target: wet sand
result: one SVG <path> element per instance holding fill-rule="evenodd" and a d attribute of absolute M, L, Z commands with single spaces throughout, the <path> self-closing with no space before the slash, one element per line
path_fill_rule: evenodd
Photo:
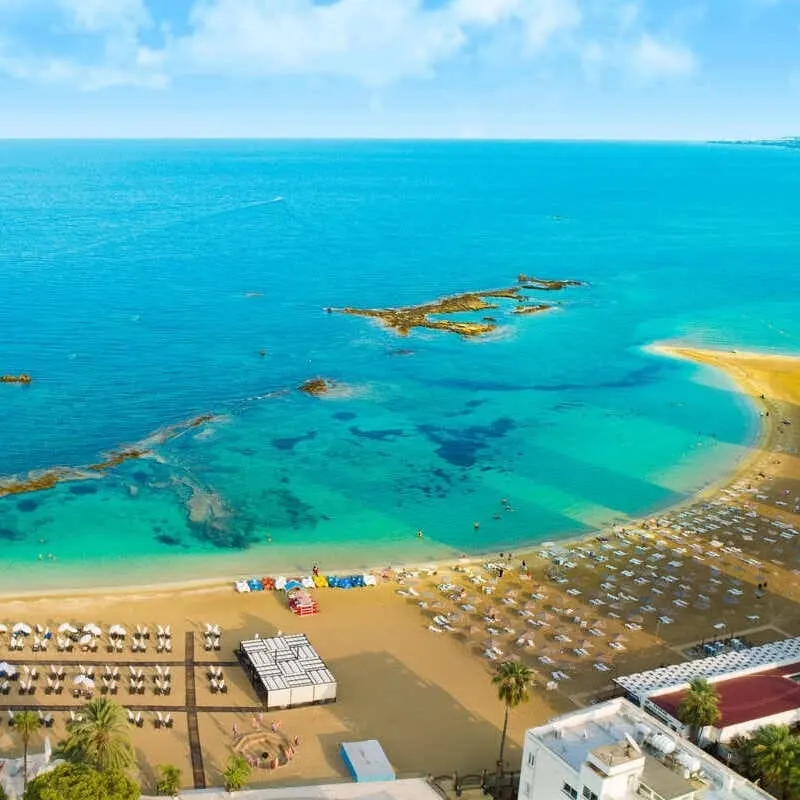
<path fill-rule="evenodd" d="M 681 660 L 694 643 L 733 633 L 754 643 L 800 634 L 800 494 L 800 359 L 660 347 L 660 353 L 721 368 L 764 409 L 764 434 L 751 455 L 714 491 L 656 517 L 579 540 L 557 542 L 504 560 L 502 576 L 486 559 L 436 565 L 427 570 L 387 573 L 376 588 L 316 591 L 322 613 L 302 620 L 289 613 L 280 593 L 235 594 L 231 585 L 78 592 L 62 596 L 9 598 L 3 603 L 0 622 L 51 625 L 66 621 L 77 623 L 171 625 L 176 645 L 172 655 L 136 654 L 33 654 L 29 642 L 23 652 L 8 652 L 6 635 L 0 637 L 0 657 L 33 663 L 70 663 L 111 662 L 125 666 L 143 660 L 183 662 L 184 633 L 199 632 L 207 621 L 222 626 L 222 653 L 205 654 L 197 635 L 198 659 L 229 661 L 240 638 L 304 631 L 340 682 L 336 704 L 264 715 L 265 726 L 279 717 L 285 732 L 302 740 L 293 761 L 275 771 L 256 771 L 252 783 L 269 785 L 346 778 L 338 748 L 340 741 L 379 738 L 399 775 L 473 772 L 494 767 L 503 713 L 489 678 L 497 660 L 511 657 L 526 661 L 536 672 L 531 701 L 511 714 L 508 764 L 516 764 L 524 729 L 612 690 L 612 676 Z M 185 713 L 177 712 L 173 730 L 153 730 L 153 712 L 145 711 L 145 728 L 132 730 L 144 784 L 149 782 L 155 764 L 174 763 L 183 769 L 184 783 L 191 784 Z M 206 783 L 219 785 L 221 769 L 233 743 L 232 726 L 254 732 L 254 711 L 208 711 L 198 713 Z M 232 691 L 224 697 L 210 694 L 202 667 L 195 677 L 199 705 L 253 709 L 259 704 L 240 667 L 224 667 Z M 155 699 L 149 682 L 146 695 L 129 698 L 124 686 L 117 699 L 123 704 L 185 704 L 184 667 L 175 665 L 173 695 Z M 45 707 L 57 701 L 43 694 L 42 677 L 35 697 L 0 696 L 0 707 L 29 703 Z M 0 726 L 0 752 L 19 751 L 7 725 Z M 66 712 L 58 711 L 52 739 L 60 737 Z M 66 693 L 56 702 L 77 707 L 79 702 Z"/>

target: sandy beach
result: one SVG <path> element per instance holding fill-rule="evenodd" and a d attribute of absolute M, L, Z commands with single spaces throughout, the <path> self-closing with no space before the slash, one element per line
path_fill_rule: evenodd
<path fill-rule="evenodd" d="M 512 713 L 507 761 L 516 764 L 524 729 L 612 691 L 612 676 L 684 659 L 698 643 L 733 635 L 752 644 L 800 634 L 800 471 L 800 358 L 658 346 L 650 350 L 723 370 L 758 406 L 763 416 L 763 434 L 755 448 L 719 485 L 677 508 L 578 540 L 553 542 L 510 558 L 476 559 L 380 574 L 377 588 L 316 590 L 321 612 L 315 617 L 295 618 L 280 592 L 234 593 L 231 580 L 214 585 L 82 591 L 46 596 L 6 596 L 0 622 L 48 626 L 74 624 L 171 626 L 174 645 L 172 653 L 130 652 L 106 654 L 104 638 L 97 653 L 32 652 L 30 636 L 22 651 L 9 651 L 7 634 L 0 635 L 0 660 L 39 667 L 37 693 L 20 697 L 15 687 L 0 699 L 0 714 L 23 704 L 56 709 L 51 739 L 59 739 L 70 709 L 81 704 L 70 692 L 78 664 L 118 665 L 123 675 L 134 664 L 146 663 L 146 694 L 130 697 L 123 681 L 118 702 L 143 709 L 144 726 L 131 728 L 143 783 L 149 785 L 156 764 L 173 763 L 181 768 L 186 786 L 194 780 L 187 744 L 186 639 L 192 639 L 204 782 L 219 785 L 221 769 L 236 740 L 232 732 L 268 735 L 273 722 L 301 742 L 293 761 L 275 770 L 256 770 L 251 783 L 267 785 L 347 778 L 338 743 L 368 738 L 379 739 L 399 775 L 469 773 L 494 767 L 504 711 L 489 680 L 496 662 L 509 657 L 523 660 L 534 669 L 536 683 L 529 702 Z M 232 654 L 240 639 L 277 633 L 305 632 L 339 682 L 337 703 L 259 716 L 257 696 Z M 65 664 L 68 690 L 57 698 L 43 692 L 49 664 Z M 210 663 L 221 663 L 231 688 L 224 698 L 210 693 L 205 670 Z M 157 699 L 151 689 L 156 664 L 172 669 L 173 692 Z M 222 627 L 222 649 L 217 653 L 202 650 L 204 624 Z M 155 707 L 175 707 L 173 729 L 154 730 Z M 20 752 L 11 728 L 0 726 L 0 752 Z"/>

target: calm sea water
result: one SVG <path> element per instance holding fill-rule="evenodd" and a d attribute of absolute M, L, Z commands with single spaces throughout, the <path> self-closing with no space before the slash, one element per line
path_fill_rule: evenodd
<path fill-rule="evenodd" d="M 717 374 L 642 352 L 642 346 L 659 339 L 792 353 L 798 346 L 800 158 L 790 150 L 716 146 L 546 143 L 49 142 L 0 144 L 0 373 L 32 373 L 31 387 L 0 386 L 0 474 L 12 475 L 53 466 L 91 464 L 106 452 L 194 415 L 213 411 L 222 421 L 187 433 L 156 449 L 157 459 L 126 463 L 103 478 L 0 500 L 0 583 L 29 586 L 192 578 L 212 574 L 268 574 L 320 562 L 324 568 L 513 548 L 668 506 L 722 475 L 756 433 L 756 416 Z M 524 318 L 501 311 L 498 335 L 475 342 L 428 330 L 403 339 L 366 319 L 323 313 L 326 306 L 388 306 L 422 302 L 455 292 L 513 285 L 518 273 L 586 280 L 587 286 L 541 296 L 561 304 L 557 312 Z M 345 395 L 312 400 L 294 389 L 316 374 L 343 382 Z M 210 498 L 226 511 L 214 524 L 189 520 L 190 498 Z"/>

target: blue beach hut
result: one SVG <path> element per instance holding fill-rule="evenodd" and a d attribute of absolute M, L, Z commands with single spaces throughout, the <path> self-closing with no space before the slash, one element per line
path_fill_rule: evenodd
<path fill-rule="evenodd" d="M 367 741 L 342 743 L 340 749 L 345 764 L 356 782 L 385 781 L 395 781 L 395 773 L 379 742 L 375 740 L 365 740 Z"/>

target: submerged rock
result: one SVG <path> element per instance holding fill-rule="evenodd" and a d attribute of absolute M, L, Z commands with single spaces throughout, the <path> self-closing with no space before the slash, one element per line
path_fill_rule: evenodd
<path fill-rule="evenodd" d="M 0 383 L 21 384 L 29 385 L 32 381 L 31 375 L 26 374 L 22 374 L 18 375 L 0 375 Z"/>
<path fill-rule="evenodd" d="M 137 445 L 120 449 L 106 454 L 102 461 L 83 467 L 55 467 L 47 470 L 32 472 L 23 477 L 0 478 L 0 497 L 50 489 L 60 483 L 75 482 L 101 478 L 108 471 L 130 460 L 156 457 L 150 448 L 164 443 L 178 436 L 188 430 L 218 419 L 215 415 L 205 414 L 163 428 L 153 433 Z"/>
<path fill-rule="evenodd" d="M 332 387 L 331 382 L 321 377 L 318 377 L 307 380 L 298 387 L 298 390 L 308 395 L 316 397 L 324 395 L 328 393 Z"/>

